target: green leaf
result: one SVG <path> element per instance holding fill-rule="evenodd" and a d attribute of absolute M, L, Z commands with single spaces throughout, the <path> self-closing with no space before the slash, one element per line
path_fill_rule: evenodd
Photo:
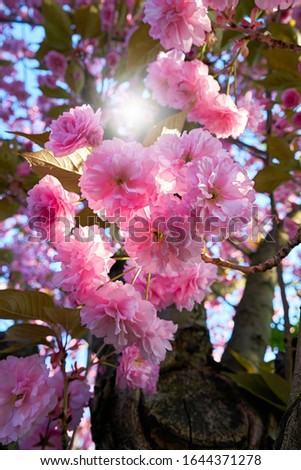
<path fill-rule="evenodd" d="M 280 71 L 272 70 L 263 80 L 259 80 L 255 83 L 265 87 L 268 91 L 279 90 L 283 90 L 290 87 L 293 88 L 297 88 L 301 86 L 300 81 L 297 81 L 296 77 L 292 76 L 291 72 L 284 71 Z"/>
<path fill-rule="evenodd" d="M 271 324 L 270 334 L 270 338 L 269 343 L 272 349 L 276 348 L 281 352 L 285 352 L 284 341 L 284 331 L 280 330 L 275 323 Z"/>
<path fill-rule="evenodd" d="M 0 220 L 4 220 L 15 215 L 19 207 L 19 205 L 10 201 L 6 198 L 4 198 L 0 200 Z"/>
<path fill-rule="evenodd" d="M 150 26 L 146 24 L 141 24 L 131 37 L 129 41 L 128 47 L 127 70 L 128 72 L 135 71 L 140 68 L 144 67 L 150 62 L 155 60 L 158 54 L 161 49 L 161 45 L 159 40 L 155 40 L 150 37 L 149 32 Z"/>
<path fill-rule="evenodd" d="M 287 163 L 292 162 L 292 164 L 295 160 L 294 161 L 295 152 L 292 151 L 289 144 L 285 138 L 283 138 L 275 136 L 267 136 L 267 149 L 270 156 L 277 159 L 282 163 Z"/>
<path fill-rule="evenodd" d="M 260 374 L 264 380 L 267 385 L 276 396 L 280 400 L 286 405 L 287 405 L 289 399 L 290 389 L 290 383 L 281 377 L 279 375 L 263 371 L 261 371 Z"/>
<path fill-rule="evenodd" d="M 261 61 L 262 57 L 262 50 L 265 48 L 264 43 L 261 42 L 256 40 L 252 40 L 248 43 L 248 47 L 249 53 L 247 57 L 247 61 L 249 66 L 252 67 L 256 66 L 259 61 Z"/>
<path fill-rule="evenodd" d="M 42 14 L 45 19 L 59 26 L 61 30 L 70 36 L 72 35 L 71 24 L 70 18 L 61 5 L 61 4 L 54 0 L 43 0 L 42 5 Z"/>
<path fill-rule="evenodd" d="M 229 373 L 225 373 L 226 376 L 230 378 L 240 387 L 246 390 L 253 395 L 259 398 L 277 408 L 285 412 L 286 407 L 280 399 L 274 394 L 261 375 L 262 374 L 253 374 L 243 373 L 239 374 Z"/>
<path fill-rule="evenodd" d="M 70 106 L 63 104 L 65 105 L 62 105 L 52 106 L 46 114 L 47 116 L 53 119 L 57 119 L 59 116 L 65 112 L 69 111 L 70 107 Z"/>
<path fill-rule="evenodd" d="M 23 347 L 24 344 L 37 345 L 41 344 L 48 345 L 50 344 L 46 337 L 50 336 L 54 337 L 55 335 L 54 331 L 50 328 L 46 326 L 26 323 L 22 323 L 13 325 L 5 331 L 5 337 L 3 341 L 7 342 L 18 343 Z"/>
<path fill-rule="evenodd" d="M 46 132 L 41 134 L 29 134 L 21 132 L 12 131 L 8 133 L 14 134 L 25 138 L 26 138 L 31 141 L 42 147 L 44 147 L 45 143 L 49 141 L 49 138 L 50 132 Z"/>
<path fill-rule="evenodd" d="M 47 42 L 54 48 L 61 51 L 71 48 L 71 39 L 72 35 L 71 22 L 69 17 L 62 7 L 59 3 L 53 0 L 43 0 L 41 12 L 45 20 L 44 24 Z"/>
<path fill-rule="evenodd" d="M 12 262 L 14 258 L 14 254 L 13 250 L 9 249 L 0 248 L 0 263 L 10 263 Z"/>
<path fill-rule="evenodd" d="M 263 192 L 271 193 L 279 186 L 287 181 L 289 181 L 291 178 L 289 171 L 282 169 L 280 165 L 274 165 L 272 166 L 267 166 L 258 172 L 254 179 L 255 184 L 254 189 L 258 192 L 265 193 Z"/>
<path fill-rule="evenodd" d="M 84 327 L 81 323 L 80 313 L 80 309 L 56 308 L 46 308 L 45 310 L 50 321 L 54 324 L 59 324 L 74 338 L 81 338 L 87 331 L 86 327 Z"/>
<path fill-rule="evenodd" d="M 23 181 L 23 189 L 26 191 L 28 191 L 33 188 L 33 186 L 37 184 L 39 181 L 39 179 L 37 175 L 31 172 Z"/>
<path fill-rule="evenodd" d="M 88 226 L 97 225 L 104 228 L 109 226 L 109 223 L 107 223 L 102 220 L 87 206 L 87 207 L 80 211 L 76 217 L 80 226 Z"/>
<path fill-rule="evenodd" d="M 8 67 L 15 64 L 13 63 L 15 62 L 13 62 L 9 60 L 1 59 L 0 62 L 0 66 L 3 67 Z"/>
<path fill-rule="evenodd" d="M 76 94 L 80 94 L 84 87 L 85 83 L 85 76 L 84 72 L 80 66 L 76 61 L 72 60 L 71 60 L 68 66 L 65 77 L 67 83 L 72 91 L 74 91 Z"/>
<path fill-rule="evenodd" d="M 241 355 L 236 351 L 234 350 L 230 350 L 231 354 L 238 363 L 240 365 L 249 373 L 254 373 L 258 372 L 258 367 L 252 362 L 247 358 Z"/>
<path fill-rule="evenodd" d="M 0 348 L 0 358 L 4 353 L 5 355 L 12 354 L 17 356 L 18 354 L 15 353 L 19 352 L 20 356 L 22 355 L 22 351 L 25 347 L 27 350 L 26 345 L 23 344 L 25 343 L 10 343 L 9 346 L 8 346 L 4 348 Z M 0 344 L 1 346 L 1 342 L 0 340 Z M 27 355 L 26 353 L 23 355 Z"/>
<path fill-rule="evenodd" d="M 230 30 L 226 30 L 222 32 L 222 35 L 220 43 L 221 48 L 228 47 L 229 47 L 229 43 L 231 43 L 237 40 L 238 38 L 243 37 L 243 34 L 242 33 Z M 215 28 L 215 32 L 216 34 L 216 30 Z M 219 28 L 218 31 L 220 31 Z"/>
<path fill-rule="evenodd" d="M 0 318 L 5 319 L 20 320 L 24 319 L 31 320 L 39 320 L 47 322 L 48 318 L 45 312 L 45 307 L 50 308 L 54 306 L 52 298 L 46 294 L 38 291 L 22 291 L 11 289 L 7 289 L 5 290 L 0 290 Z"/>
<path fill-rule="evenodd" d="M 71 40 L 69 36 L 65 34 L 63 30 L 61 30 L 59 26 L 51 22 L 47 21 L 46 21 L 44 25 L 47 40 L 52 47 L 52 48 L 61 52 L 66 50 L 66 45 L 68 50 L 72 49 L 71 48 Z"/>
<path fill-rule="evenodd" d="M 245 16 L 250 16 L 251 9 L 252 10 L 255 6 L 254 1 L 252 0 L 243 0 L 242 2 L 241 0 L 235 8 L 235 18 L 236 22 L 240 22 L 241 19 Z"/>
<path fill-rule="evenodd" d="M 180 132 L 183 130 L 188 112 L 189 112 L 190 108 L 189 109 L 172 115 L 153 127 L 144 139 L 143 144 L 146 147 L 150 146 L 163 134 L 170 133 L 168 132 L 174 130 Z"/>
<path fill-rule="evenodd" d="M 273 37 L 287 43 L 293 43 L 298 44 L 298 31 L 289 24 L 286 24 L 278 22 L 268 22 L 267 25 L 267 30 L 271 33 Z"/>
<path fill-rule="evenodd" d="M 57 178 L 66 190 L 74 192 L 80 192 L 78 185 L 80 176 L 82 173 L 82 165 L 90 151 L 85 148 L 83 148 L 66 157 L 55 158 L 51 152 L 47 150 L 42 150 L 38 152 L 30 153 L 25 153 L 22 155 L 29 163 L 33 172 L 37 174 L 38 176 L 43 177 L 48 174 Z"/>
<path fill-rule="evenodd" d="M 263 52 L 264 57 L 266 57 L 269 67 L 274 70 L 287 72 L 291 74 L 296 77 L 299 81 L 300 76 L 298 70 L 299 56 L 291 51 L 287 50 L 279 49 L 265 49 Z"/>
<path fill-rule="evenodd" d="M 83 39 L 88 39 L 93 38 L 99 36 L 101 32 L 101 28 L 99 10 L 96 5 L 92 5 L 88 6 L 84 6 L 79 9 L 75 12 L 73 20 L 76 27 L 76 33 L 81 35 Z"/>
<path fill-rule="evenodd" d="M 70 93 L 66 90 L 61 87 L 50 88 L 46 86 L 41 86 L 40 89 L 45 96 L 51 98 L 65 99 L 69 99 L 70 97 Z"/>
<path fill-rule="evenodd" d="M 40 46 L 35 55 L 35 59 L 36 59 L 41 63 L 43 63 L 44 58 L 47 54 L 49 51 L 53 50 L 53 47 L 47 39 L 46 37 L 40 44 Z M 62 53 L 61 49 L 60 52 Z"/>
<path fill-rule="evenodd" d="M 14 175 L 17 169 L 19 161 L 18 155 L 16 147 L 16 141 L 6 141 L 2 142 L 2 146 L 0 148 L 0 175 L 4 175 L 6 180 L 7 174 L 11 174 Z"/>

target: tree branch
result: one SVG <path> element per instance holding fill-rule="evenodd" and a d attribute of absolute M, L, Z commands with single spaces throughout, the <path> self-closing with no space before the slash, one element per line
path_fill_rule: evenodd
<path fill-rule="evenodd" d="M 297 232 L 294 238 L 291 240 L 272 257 L 261 263 L 255 265 L 249 266 L 244 266 L 225 260 L 221 258 L 213 258 L 206 253 L 202 253 L 201 257 L 204 262 L 212 264 L 221 267 L 237 270 L 245 274 L 249 274 L 262 273 L 275 267 L 279 265 L 284 258 L 297 246 L 301 243 L 301 226 Z"/>
<path fill-rule="evenodd" d="M 230 137 L 231 138 L 226 139 L 227 141 L 233 145 L 235 145 L 240 148 L 244 150 L 246 149 L 250 151 L 254 156 L 264 161 L 266 161 L 266 152 L 263 151 L 251 145 L 241 141 L 235 139 Z"/>
<path fill-rule="evenodd" d="M 13 17 L 0 17 L 0 23 L 5 24 L 13 24 L 11 23 L 20 24 L 27 24 L 27 25 L 35 27 L 36 26 L 42 26 L 41 24 L 37 23 L 30 19 L 25 20 L 23 19 L 17 19 Z"/>
<path fill-rule="evenodd" d="M 231 30 L 240 33 L 244 34 L 246 39 L 257 40 L 268 45 L 270 47 L 275 48 L 279 48 L 289 50 L 297 54 L 301 54 L 301 46 L 293 43 L 288 43 L 273 37 L 270 32 L 261 29 L 257 30 L 253 30 L 253 29 L 240 26 L 234 23 L 227 23 L 223 24 L 217 23 L 212 23 L 213 28 L 225 30 Z"/>

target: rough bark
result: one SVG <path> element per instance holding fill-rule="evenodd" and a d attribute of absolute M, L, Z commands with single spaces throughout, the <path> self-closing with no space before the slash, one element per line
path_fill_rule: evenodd
<path fill-rule="evenodd" d="M 234 327 L 232 335 L 226 347 L 222 360 L 222 364 L 232 370 L 239 371 L 243 369 L 234 359 L 230 351 L 234 350 L 251 361 L 257 366 L 262 362 L 269 339 L 270 333 L 270 325 L 273 314 L 273 304 L 274 292 L 277 281 L 277 273 L 275 267 L 274 269 L 261 273 L 247 275 L 245 289 L 241 300 L 236 309 L 236 314 L 234 320 Z M 260 245 L 256 253 L 250 256 L 252 264 L 258 264 L 273 256 L 275 252 L 275 243 L 271 240 L 264 240 Z"/>
<path fill-rule="evenodd" d="M 220 366 L 211 359 L 211 347 L 207 330 L 203 319 L 199 319 L 193 324 L 189 326 L 188 315 L 182 314 L 182 322 L 172 351 L 162 365 L 157 395 L 147 396 L 137 391 L 118 391 L 114 386 L 114 373 L 107 377 L 99 376 L 94 398 L 91 404 L 93 438 L 97 449 L 252 449 L 272 448 L 275 431 L 271 425 L 271 416 L 267 407 L 246 394 L 222 373 Z"/>
<path fill-rule="evenodd" d="M 275 449 L 290 450 L 301 450 L 301 431 L 300 433 L 301 425 L 301 330 L 299 327 L 299 331 L 295 359 L 293 379 L 288 408 L 281 421 L 278 436 L 275 445 Z"/>

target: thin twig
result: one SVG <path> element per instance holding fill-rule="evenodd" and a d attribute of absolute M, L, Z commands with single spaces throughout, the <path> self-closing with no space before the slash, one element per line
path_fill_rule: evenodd
<path fill-rule="evenodd" d="M 282 248 L 271 258 L 262 263 L 256 265 L 248 266 L 244 266 L 225 260 L 221 258 L 213 258 L 206 253 L 202 253 L 201 257 L 204 262 L 216 265 L 217 266 L 237 270 L 245 274 L 252 274 L 265 272 L 279 265 L 284 258 L 297 246 L 301 243 L 301 226 L 297 232 L 294 238 L 291 240 Z"/>
<path fill-rule="evenodd" d="M 25 24 L 34 27 L 38 26 L 42 26 L 41 24 L 37 23 L 36 24 L 33 20 L 27 19 L 29 20 L 19 19 L 21 20 L 11 17 L 0 17 L 0 23 L 9 24 L 15 23 L 16 24 Z"/>
<path fill-rule="evenodd" d="M 251 145 L 246 143 L 232 138 L 225 139 L 228 141 L 228 142 L 244 150 L 246 149 L 250 151 L 254 156 L 264 161 L 266 161 L 266 152 L 263 151 Z"/>
<path fill-rule="evenodd" d="M 274 38 L 271 33 L 265 30 L 261 29 L 256 30 L 242 26 L 236 25 L 238 24 L 228 22 L 223 24 L 219 23 L 212 23 L 213 28 L 225 30 L 231 30 L 240 33 L 244 35 L 246 39 L 256 40 L 260 42 L 264 43 L 273 48 L 279 48 L 292 51 L 297 54 L 301 54 L 301 46 L 293 43 L 285 42 L 281 40 Z"/>

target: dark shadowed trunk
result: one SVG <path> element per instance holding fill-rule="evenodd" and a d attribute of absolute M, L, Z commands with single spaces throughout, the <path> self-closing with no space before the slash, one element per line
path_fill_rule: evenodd
<path fill-rule="evenodd" d="M 280 414 L 262 402 L 236 386 L 224 373 L 225 367 L 213 361 L 211 354 L 211 346 L 205 322 L 205 310 L 198 305 L 193 312 L 179 312 L 173 308 L 168 309 L 166 318 L 171 318 L 180 323 L 173 349 L 161 366 L 160 377 L 157 394 L 149 397 L 138 391 L 119 391 L 114 385 L 114 374 L 110 372 L 108 377 L 98 376 L 95 397 L 91 403 L 92 421 L 92 435 L 98 449 L 271 449 L 274 443 Z M 247 278 L 247 286 L 237 311 L 236 320 L 244 330 L 243 341 L 230 345 L 242 354 L 251 354 L 253 359 L 261 360 L 268 340 L 268 329 L 273 312 L 272 303 L 276 277 L 274 271 L 264 274 Z M 264 260 L 273 248 L 272 244 L 265 247 L 260 246 L 255 262 Z M 252 320 L 252 315 L 256 315 L 257 325 Z M 239 335 L 239 330 L 236 325 L 235 335 Z M 244 349 L 240 350 L 239 343 Z"/>

